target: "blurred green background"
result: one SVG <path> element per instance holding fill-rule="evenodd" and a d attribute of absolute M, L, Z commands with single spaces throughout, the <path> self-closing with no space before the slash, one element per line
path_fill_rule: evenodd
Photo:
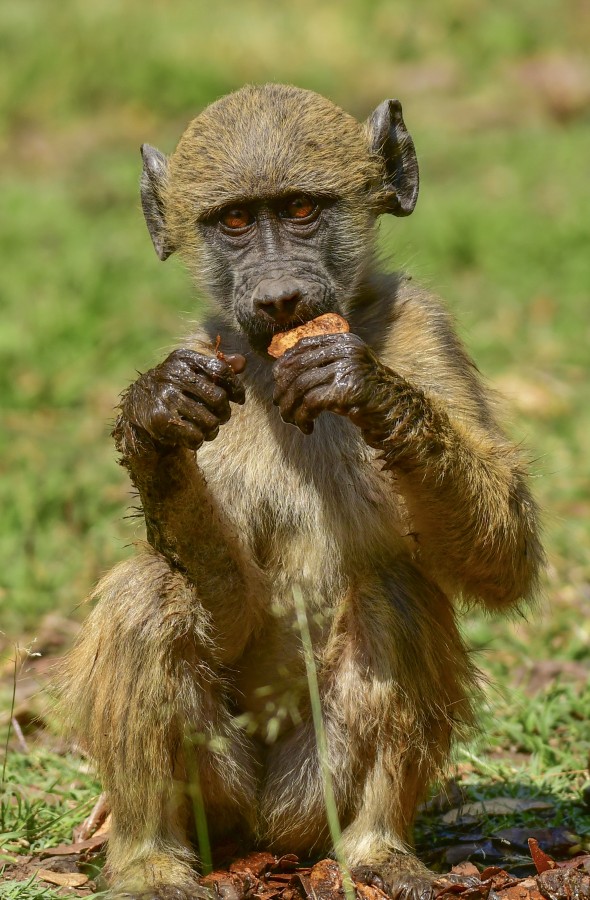
<path fill-rule="evenodd" d="M 139 145 L 145 140 L 170 153 L 188 120 L 208 102 L 248 81 L 286 81 L 321 91 L 362 119 L 385 97 L 399 96 L 420 157 L 423 190 L 413 217 L 381 223 L 383 256 L 442 294 L 458 318 L 461 333 L 487 378 L 505 395 L 512 436 L 529 447 L 534 460 L 535 492 L 544 510 L 549 563 L 544 592 L 551 605 L 517 625 L 470 619 L 468 626 L 475 644 L 493 648 L 481 661 L 505 685 L 536 660 L 549 658 L 587 665 L 590 636 L 590 407 L 588 390 L 590 327 L 590 6 L 586 0 L 347 0 L 201 3 L 194 0 L 4 0 L 0 6 L 0 189 L 1 307 L 0 558 L 1 649 L 35 635 L 43 616 L 53 611 L 80 617 L 77 607 L 99 575 L 127 553 L 141 526 L 123 517 L 131 501 L 126 474 L 117 466 L 108 427 L 119 392 L 141 371 L 160 360 L 198 314 L 200 302 L 178 260 L 159 263 L 149 241 L 138 203 Z"/>
<path fill-rule="evenodd" d="M 470 799 L 500 795 L 552 797 L 546 813 L 477 819 L 484 839 L 503 825 L 562 824 L 575 833 L 568 846 L 590 846 L 590 793 L 584 795 L 590 746 L 590 352 L 590 5 L 587 0 L 241 0 L 140 0 L 2 0 L 0 9 L 0 730 L 6 733 L 15 671 L 18 720 L 25 728 L 46 673 L 45 653 L 60 652 L 87 608 L 80 604 L 100 574 L 130 552 L 142 526 L 124 515 L 133 503 L 126 474 L 117 465 L 109 431 L 118 395 L 139 371 L 159 362 L 199 314 L 199 300 L 178 260 L 157 261 L 143 222 L 138 198 L 139 146 L 145 140 L 170 153 L 186 124 L 206 103 L 248 81 L 286 81 L 321 91 L 362 119 L 384 98 L 399 96 L 421 160 L 422 190 L 416 212 L 407 220 L 383 219 L 380 237 L 385 262 L 401 267 L 444 296 L 458 319 L 461 334 L 489 381 L 504 395 L 511 435 L 531 450 L 535 493 L 543 509 L 549 562 L 541 603 L 526 618 L 508 622 L 469 615 L 465 624 L 479 664 L 494 687 L 480 715 L 483 736 L 459 752 L 457 774 Z M 0 826 L 15 857 L 68 839 L 99 791 L 74 759 L 53 754 L 47 729 L 27 753 L 12 729 L 7 740 L 6 792 L 0 798 Z M 425 853 L 456 838 L 435 818 L 418 829 L 418 845 Z M 37 900 L 47 889 L 5 885 L 12 899 Z M 14 644 L 27 645 L 44 655 L 14 666 Z"/>

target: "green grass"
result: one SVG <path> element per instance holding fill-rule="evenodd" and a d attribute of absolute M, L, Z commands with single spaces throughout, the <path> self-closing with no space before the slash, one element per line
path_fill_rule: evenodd
<path fill-rule="evenodd" d="M 9 874 L 3 876 L 3 870 L 26 855 L 37 854 L 45 848 L 71 842 L 72 829 L 87 816 L 100 790 L 92 776 L 84 772 L 78 757 L 59 755 L 37 746 L 28 754 L 10 753 L 7 775 L 0 794 L 0 899 L 5 900 L 37 900 L 42 897 L 51 900 L 58 895 L 58 890 L 40 881 L 33 875 L 26 881 L 14 880 Z M 103 860 L 99 857 L 82 869 L 91 878 L 98 876 Z"/>
<path fill-rule="evenodd" d="M 588 102 L 563 84 L 553 93 L 530 76 L 530 66 L 566 60 L 582 82 L 590 32 L 590 11 L 578 0 L 502 2 L 378 0 L 218 3 L 60 0 L 5 0 L 0 9 L 0 189 L 2 193 L 0 295 L 0 559 L 0 654 L 10 656 L 12 642 L 27 643 L 49 611 L 82 618 L 79 604 L 101 572 L 126 555 L 140 527 L 122 516 L 131 500 L 125 473 L 117 467 L 108 431 L 119 393 L 136 374 L 159 360 L 199 312 L 199 301 L 178 261 L 157 262 L 144 227 L 138 201 L 139 145 L 144 139 L 170 152 L 187 120 L 212 98 L 247 81 L 284 80 L 321 90 L 362 118 L 386 96 L 400 96 L 421 160 L 422 190 L 416 213 L 408 220 L 383 220 L 380 239 L 384 257 L 446 296 L 469 348 L 487 377 L 509 396 L 511 435 L 528 446 L 534 461 L 535 491 L 544 513 L 549 563 L 542 607 L 517 624 L 470 616 L 465 625 L 487 676 L 497 684 L 482 715 L 484 737 L 469 752 L 478 762 L 464 778 L 470 792 L 536 790 L 554 797 L 556 813 L 582 836 L 590 825 L 580 799 L 590 744 L 587 686 L 555 681 L 531 698 L 515 691 L 515 671 L 542 659 L 587 663 L 590 643 L 590 397 L 589 393 L 590 193 L 590 119 Z M 1 828 L 57 843 L 96 788 L 85 781 L 48 811 L 17 805 L 14 785 L 70 784 L 77 763 L 37 748 L 26 758 L 11 746 Z M 25 900 L 52 895 L 35 886 L 13 888 L 6 882 L 3 895 Z M 7 677 L 0 684 L 1 705 L 7 710 L 11 689 Z M 513 754 L 524 756 L 526 764 L 511 764 Z"/>
<path fill-rule="evenodd" d="M 61 842 L 68 843 L 71 839 L 72 828 L 80 822 L 90 811 L 91 805 L 100 792 L 95 780 L 90 774 L 85 774 L 78 757 L 57 755 L 41 747 L 36 747 L 28 754 L 11 754 L 10 772 L 5 791 L 0 801 L 0 839 L 5 853 L 22 852 L 24 841 L 26 852 L 32 854 Z M 20 850 L 15 841 L 21 841 Z"/>

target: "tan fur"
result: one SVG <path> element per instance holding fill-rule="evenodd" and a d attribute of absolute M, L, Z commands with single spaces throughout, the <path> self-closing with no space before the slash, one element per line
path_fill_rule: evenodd
<path fill-rule="evenodd" d="M 124 447 L 123 457 L 142 498 L 150 546 L 106 576 L 95 591 L 96 604 L 62 677 L 62 709 L 98 766 L 113 809 L 114 832 L 109 843 L 109 869 L 117 890 L 197 889 L 190 840 L 195 779 L 199 783 L 213 834 L 235 829 L 263 846 L 305 854 L 330 850 L 324 794 L 293 598 L 295 584 L 303 591 L 312 630 L 332 777 L 348 863 L 421 873 L 424 869 L 408 849 L 416 806 L 448 758 L 453 739 L 469 726 L 477 680 L 458 630 L 453 602 L 462 597 L 496 609 L 530 596 L 543 557 L 522 458 L 497 426 L 492 404 L 441 303 L 397 276 L 367 275 L 362 265 L 355 276 L 364 286 L 345 303 L 352 333 L 358 333 L 423 399 L 433 436 L 426 445 L 401 424 L 383 450 L 371 450 L 350 420 L 322 413 L 309 437 L 282 421 L 272 403 L 272 376 L 269 364 L 250 355 L 243 377 L 247 396 L 215 439 L 195 453 L 180 448 L 137 465 L 138 447 Z M 349 201 L 351 244 L 371 247 L 372 221 L 359 200 L 379 172 L 362 127 L 321 97 L 289 87 L 248 88 L 210 107 L 189 126 L 170 165 L 165 209 L 176 246 L 190 255 L 199 252 L 195 219 L 231 196 L 259 197 L 296 189 L 339 193 Z M 187 344 L 207 354 L 224 322 L 212 318 Z M 225 328 L 223 351 L 249 352 L 243 337 Z M 395 466 L 398 442 L 414 448 L 414 468 Z M 259 142 L 242 141 L 240 129 L 251 120 Z M 222 139 L 230 125 L 236 129 L 231 158 Z M 278 143 L 274 123 L 279 113 L 288 139 Z"/>
<path fill-rule="evenodd" d="M 381 166 L 378 158 L 369 155 L 367 138 L 363 127 L 351 116 L 317 93 L 283 85 L 247 86 L 212 104 L 190 123 L 170 160 L 169 185 L 166 195 L 167 220 L 173 244 L 185 250 L 194 243 L 194 219 L 208 214 L 227 203 L 228 197 L 236 201 L 256 197 L 272 197 L 294 192 L 363 198 L 366 203 L 358 210 L 364 215 L 369 188 L 378 181 Z M 226 141 L 229 132 L 233 140 Z"/>

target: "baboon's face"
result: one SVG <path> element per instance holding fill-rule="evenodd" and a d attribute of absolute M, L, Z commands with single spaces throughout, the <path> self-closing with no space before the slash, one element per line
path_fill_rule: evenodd
<path fill-rule="evenodd" d="M 370 222 L 365 218 L 363 233 L 355 240 L 343 198 L 293 192 L 287 194 L 230 203 L 200 222 L 202 273 L 209 291 L 238 327 L 244 331 L 254 349 L 265 350 L 275 332 L 287 329 L 326 312 L 346 313 L 346 302 L 358 280 L 363 253 L 369 246 Z"/>
<path fill-rule="evenodd" d="M 345 313 L 372 254 L 375 220 L 382 211 L 405 216 L 412 211 L 417 197 L 418 175 L 415 153 L 397 101 L 384 101 L 364 125 L 316 93 L 273 84 L 243 89 L 209 106 L 190 124 L 169 161 L 151 146 L 143 146 L 142 205 L 156 251 L 162 260 L 178 249 L 229 323 L 246 334 L 254 349 L 265 351 L 273 334 L 326 312 Z"/>

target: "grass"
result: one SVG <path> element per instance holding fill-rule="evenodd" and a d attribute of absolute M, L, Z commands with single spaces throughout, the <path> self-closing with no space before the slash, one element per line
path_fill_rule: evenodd
<path fill-rule="evenodd" d="M 4 900 L 36 900 L 43 897 L 49 900 L 58 895 L 56 889 L 40 882 L 33 876 L 24 881 L 1 875 L 5 867 L 20 860 L 25 856 L 37 854 L 45 848 L 71 842 L 72 831 L 88 814 L 99 792 L 99 788 L 91 774 L 84 772 L 79 757 L 57 754 L 40 746 L 32 749 L 28 754 L 10 752 L 7 780 L 3 782 L 0 797 L 0 897 Z M 91 878 L 97 877 L 103 861 L 100 857 L 82 869 Z"/>
<path fill-rule="evenodd" d="M 587 665 L 590 642 L 590 480 L 588 376 L 590 255 L 589 102 L 584 58 L 590 38 L 590 12 L 582 0 L 499 2 L 372 0 L 269 2 L 116 2 L 6 0 L 0 10 L 0 47 L 5 69 L 0 84 L 0 181 L 4 214 L 0 220 L 2 327 L 0 331 L 0 619 L 2 659 L 35 636 L 49 611 L 81 619 L 80 602 L 101 572 L 128 554 L 139 525 L 122 517 L 130 501 L 126 474 L 117 467 L 108 432 L 118 394 L 136 374 L 159 360 L 199 312 L 199 302 L 178 262 L 158 263 L 142 223 L 137 193 L 140 142 L 147 140 L 169 152 L 188 119 L 208 100 L 247 81 L 284 80 L 321 90 L 362 118 L 385 96 L 400 95 L 421 160 L 422 194 L 415 214 L 407 220 L 383 221 L 380 238 L 383 256 L 446 296 L 478 365 L 509 400 L 511 434 L 530 448 L 534 461 L 535 491 L 544 512 L 549 562 L 542 605 L 526 621 L 502 622 L 469 615 L 465 629 L 491 682 L 490 708 L 482 711 L 482 738 L 459 758 L 463 781 L 471 795 L 521 791 L 551 795 L 557 820 L 586 836 L 590 820 L 581 798 L 590 747 L 587 688 L 580 678 L 568 685 L 567 664 Z M 20 834 L 33 847 L 62 840 L 98 788 L 80 772 L 78 761 L 35 746 L 27 757 L 10 744 L 1 831 Z M 521 690 L 535 662 L 549 659 L 564 665 L 532 696 Z M 1 895 L 26 900 L 54 895 L 37 885 L 14 887 L 5 879 Z M 20 788 L 47 792 L 61 795 L 54 806 L 21 797 Z M 10 708 L 9 665 L 0 684 L 1 712 Z M 9 853 L 30 852 L 9 838 Z M 571 73 L 560 81 L 555 61 Z"/>
<path fill-rule="evenodd" d="M 0 832 L 4 846 L 4 852 L 10 852 L 13 842 L 15 853 L 22 852 L 23 846 L 31 854 L 61 842 L 68 843 L 71 839 L 72 828 L 86 816 L 99 791 L 96 781 L 90 774 L 84 774 L 78 756 L 60 756 L 41 747 L 36 747 L 27 755 L 15 754 L 11 764 L 11 776 L 0 804 Z"/>

